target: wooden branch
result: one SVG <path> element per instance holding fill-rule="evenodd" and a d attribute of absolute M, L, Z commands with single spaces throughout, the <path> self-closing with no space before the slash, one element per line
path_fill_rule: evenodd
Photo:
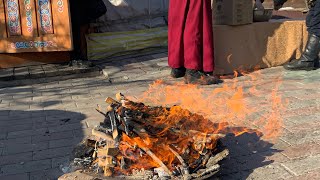
<path fill-rule="evenodd" d="M 160 165 L 161 168 L 165 171 L 171 176 L 172 176 L 172 173 L 160 159 L 148 148 L 146 147 L 138 147 L 140 148 L 144 151 L 159 165 Z"/>
<path fill-rule="evenodd" d="M 217 173 L 218 173 L 218 171 L 220 167 L 218 168 L 213 170 L 209 173 L 206 175 L 204 175 L 201 177 L 196 178 L 195 180 L 207 180 L 208 179 Z"/>
<path fill-rule="evenodd" d="M 199 131 L 193 130 L 189 130 L 189 133 L 192 135 L 200 135 L 208 137 L 217 139 L 222 138 L 223 138 L 227 135 L 223 134 L 218 134 L 204 133 Z"/>
<path fill-rule="evenodd" d="M 214 165 L 205 169 L 202 169 L 200 170 L 196 173 L 192 174 L 192 177 L 198 179 L 205 179 L 210 177 L 215 174 L 216 174 L 220 167 L 221 166 L 217 164 L 215 165 Z M 209 175 L 206 175 L 207 174 Z"/>
<path fill-rule="evenodd" d="M 206 165 L 207 168 L 213 166 L 219 162 L 220 161 L 227 157 L 229 155 L 229 151 L 230 150 L 226 149 L 221 152 L 217 154 L 213 157 L 212 157 L 209 159 L 207 164 Z"/>
<path fill-rule="evenodd" d="M 120 100 L 125 100 L 126 99 L 124 95 L 123 94 L 119 92 L 119 93 L 116 94 L 116 99 L 120 102 L 122 101 Z"/>
<path fill-rule="evenodd" d="M 104 176 L 107 177 L 111 177 L 113 173 L 112 172 L 110 168 L 110 167 L 105 166 L 104 169 Z"/>
<path fill-rule="evenodd" d="M 109 135 L 105 133 L 98 131 L 94 129 L 92 129 L 92 135 L 93 135 L 99 138 L 104 139 L 108 141 L 115 142 L 111 135 Z"/>
<path fill-rule="evenodd" d="M 109 104 L 119 104 L 119 102 L 110 97 L 109 97 L 105 99 L 105 102 Z"/>
<path fill-rule="evenodd" d="M 171 152 L 176 156 L 182 165 L 183 166 L 182 173 L 184 180 L 190 180 L 191 178 L 188 168 L 187 164 L 185 162 L 181 156 L 174 150 L 170 147 L 168 147 Z"/>
<path fill-rule="evenodd" d="M 180 162 L 184 168 L 189 166 L 187 166 L 187 165 L 181 156 L 174 150 L 170 147 L 168 147 L 171 152 L 175 155 Z"/>
<path fill-rule="evenodd" d="M 99 105 L 97 105 L 96 111 L 100 113 L 101 114 L 106 117 L 107 115 L 107 114 L 101 111 L 101 109 Z"/>

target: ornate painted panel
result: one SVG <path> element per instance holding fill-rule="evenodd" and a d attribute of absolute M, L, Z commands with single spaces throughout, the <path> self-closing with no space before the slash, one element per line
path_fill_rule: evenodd
<path fill-rule="evenodd" d="M 59 13 L 63 13 L 64 9 L 64 4 L 63 0 L 58 0 L 57 3 L 58 11 Z"/>
<path fill-rule="evenodd" d="M 33 52 L 71 51 L 73 49 L 72 44 L 71 23 L 69 7 L 69 0 L 0 0 L 0 53 L 10 53 Z"/>
<path fill-rule="evenodd" d="M 38 0 L 38 6 L 39 10 L 40 22 L 41 31 L 45 34 L 49 34 L 53 33 L 52 17 L 51 8 L 51 4 L 50 0 Z"/>
<path fill-rule="evenodd" d="M 31 0 L 24 0 L 25 17 L 26 23 L 26 27 L 28 32 L 31 33 L 33 32 L 33 17 L 32 17 L 33 15 L 32 10 L 33 10 L 32 6 L 33 7 L 31 3 L 32 3 Z"/>
<path fill-rule="evenodd" d="M 21 35 L 21 29 L 20 16 L 19 5 L 19 1 L 17 0 L 7 0 L 7 6 L 6 4 L 7 10 L 7 19 L 8 29 L 10 36 L 14 36 Z"/>

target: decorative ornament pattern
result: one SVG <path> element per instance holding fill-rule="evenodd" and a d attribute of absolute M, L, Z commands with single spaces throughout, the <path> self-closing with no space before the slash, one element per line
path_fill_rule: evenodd
<path fill-rule="evenodd" d="M 58 0 L 57 3 L 58 8 L 58 12 L 63 13 L 64 9 L 64 5 L 63 0 Z"/>
<path fill-rule="evenodd" d="M 51 16 L 51 7 L 50 0 L 39 0 L 38 2 L 40 14 L 40 22 L 42 31 L 46 33 L 51 33 L 53 32 Z"/>
<path fill-rule="evenodd" d="M 51 41 L 32 41 L 26 42 L 28 41 L 24 42 L 23 41 L 19 42 L 16 42 L 10 43 L 10 48 L 15 49 L 24 49 L 41 48 L 50 48 L 57 47 L 57 44 L 55 42 Z"/>
<path fill-rule="evenodd" d="M 32 8 L 30 0 L 24 0 L 25 9 L 26 15 L 26 21 L 27 31 L 30 33 L 34 32 L 33 31 L 32 13 Z"/>
<path fill-rule="evenodd" d="M 7 2 L 8 24 L 10 35 L 21 35 L 21 28 L 19 14 L 19 9 L 18 0 L 8 0 Z"/>

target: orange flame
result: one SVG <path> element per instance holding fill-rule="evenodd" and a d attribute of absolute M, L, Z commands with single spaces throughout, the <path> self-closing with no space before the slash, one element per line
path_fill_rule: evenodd
<path fill-rule="evenodd" d="M 215 148 L 219 134 L 233 133 L 236 137 L 246 133 L 255 133 L 266 140 L 273 141 L 277 140 L 282 131 L 282 122 L 281 113 L 285 110 L 286 104 L 278 92 L 279 87 L 281 84 L 281 78 L 271 80 L 269 87 L 270 91 L 261 87 L 261 82 L 265 83 L 267 81 L 258 81 L 262 78 L 258 72 L 252 73 L 234 71 L 234 77 L 239 77 L 232 80 L 226 79 L 225 83 L 220 86 L 200 86 L 181 83 L 169 84 L 160 79 L 154 82 L 138 101 L 147 103 L 146 104 L 172 108 L 151 108 L 149 109 L 144 106 L 132 106 L 133 110 L 138 110 L 152 115 L 144 125 L 145 128 L 152 124 L 153 129 L 148 130 L 148 134 L 139 134 L 140 137 L 132 138 L 123 133 L 119 148 L 121 155 L 133 162 L 127 170 L 116 169 L 120 172 L 127 173 L 134 169 L 148 169 L 161 166 L 159 162 L 150 156 L 150 152 L 154 155 L 172 171 L 172 164 L 178 164 L 177 159 L 170 149 L 172 144 L 176 152 L 181 155 L 188 154 L 188 164 L 192 164 L 193 160 L 198 159 L 202 150 Z M 189 152 L 190 145 L 195 151 Z M 179 133 L 172 133 L 173 130 Z"/>
<path fill-rule="evenodd" d="M 132 163 L 128 170 L 126 171 L 128 172 L 133 169 L 148 169 L 156 167 L 159 167 L 159 164 L 152 160 L 148 155 L 142 154 L 140 149 L 133 150 L 129 150 L 130 154 L 126 153 L 128 152 L 128 145 L 132 146 L 137 146 L 142 149 L 152 149 L 152 153 L 153 153 L 163 162 L 170 165 L 174 161 L 175 157 L 174 154 L 170 153 L 170 151 L 163 146 L 162 147 L 162 149 L 158 149 L 161 145 L 158 144 L 156 139 L 149 139 L 149 145 L 146 144 L 144 139 L 142 139 L 139 137 L 131 138 L 125 134 L 122 134 L 122 142 L 119 147 L 119 148 L 122 153 L 123 154 L 128 155 L 125 157 L 137 163 Z M 123 144 L 125 142 L 129 144 Z"/>
<path fill-rule="evenodd" d="M 282 131 L 282 119 L 280 114 L 285 108 L 286 103 L 281 97 L 278 92 L 279 86 L 281 83 L 281 78 L 277 78 L 275 83 L 273 82 L 272 92 L 267 94 L 265 90 L 259 87 L 262 81 L 258 81 L 263 77 L 257 72 L 244 75 L 244 81 L 241 77 L 230 80 L 218 87 L 208 87 L 179 83 L 172 84 L 159 80 L 155 81 L 143 95 L 139 100 L 140 101 L 156 105 L 167 106 L 178 105 L 182 108 L 190 110 L 192 113 L 196 113 L 202 115 L 215 123 L 219 123 L 226 122 L 234 126 L 249 127 L 244 129 L 254 128 L 263 133 L 265 140 L 276 140 L 280 135 Z M 240 135 L 245 132 L 234 132 L 236 135 Z M 239 76 L 236 71 L 234 77 Z M 167 122 L 171 124 L 176 122 Z"/>

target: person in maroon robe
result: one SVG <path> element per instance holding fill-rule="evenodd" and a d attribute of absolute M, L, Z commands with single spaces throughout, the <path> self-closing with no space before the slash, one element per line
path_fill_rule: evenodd
<path fill-rule="evenodd" d="M 214 67 L 213 29 L 212 19 L 211 0 L 170 0 L 169 3 L 168 32 L 168 65 L 172 68 L 171 75 L 172 77 L 177 78 L 184 77 L 187 84 L 199 84 L 203 85 L 216 84 L 221 82 L 217 77 L 213 75 Z"/>

